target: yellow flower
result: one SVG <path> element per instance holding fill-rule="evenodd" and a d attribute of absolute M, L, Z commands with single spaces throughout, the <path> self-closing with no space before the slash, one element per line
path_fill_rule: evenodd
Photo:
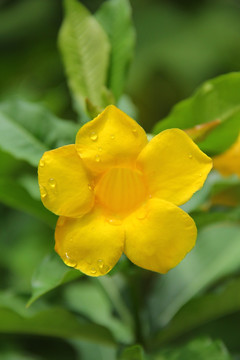
<path fill-rule="evenodd" d="M 96 276 L 104 275 L 111 270 L 124 252 L 129 259 L 138 266 L 157 272 L 164 273 L 178 264 L 194 246 L 197 232 L 195 224 L 191 217 L 177 206 L 186 202 L 203 184 L 212 166 L 212 162 L 183 131 L 176 129 L 163 131 L 149 142 L 143 129 L 132 119 L 111 104 L 93 120 L 83 126 L 78 132 L 75 145 L 68 145 L 45 153 L 39 163 L 39 182 L 42 201 L 49 210 L 60 216 L 55 231 L 55 249 L 67 265 L 77 268 L 87 275 Z"/>
<path fill-rule="evenodd" d="M 240 133 L 239 135 L 236 142 L 226 151 L 222 154 L 213 158 L 213 164 L 215 169 L 219 171 L 222 175 L 227 176 L 234 174 L 237 174 L 240 178 Z"/>

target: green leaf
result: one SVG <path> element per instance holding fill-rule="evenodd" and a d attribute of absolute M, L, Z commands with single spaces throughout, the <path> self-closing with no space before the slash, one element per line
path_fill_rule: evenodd
<path fill-rule="evenodd" d="M 217 340 L 213 341 L 207 338 L 202 338 L 200 339 L 196 339 L 181 347 L 173 350 L 168 350 L 162 351 L 156 359 L 157 360 L 178 360 L 182 359 L 187 360 L 207 360 L 205 359 L 214 360 L 230 360 L 232 359 L 224 345 L 221 341 Z"/>
<path fill-rule="evenodd" d="M 122 93 L 124 88 L 126 75 L 130 62 L 133 57 L 133 54 L 135 42 L 135 33 L 131 17 L 131 7 L 128 0 L 109 0 L 104 2 L 100 9 L 96 13 L 96 17 L 109 37 L 111 45 L 111 57 L 109 73 L 109 87 L 112 91 L 117 101 Z"/>
<path fill-rule="evenodd" d="M 115 274 L 111 272 L 112 277 L 110 275 L 102 277 L 98 277 L 96 280 L 107 295 L 112 304 L 114 308 L 114 311 L 118 313 L 124 323 L 127 324 L 128 328 L 131 329 L 134 327 L 133 318 L 132 319 L 132 314 L 127 306 L 122 293 L 120 290 L 119 282 L 123 287 L 124 279 L 119 272 L 120 268 Z"/>
<path fill-rule="evenodd" d="M 207 123 L 218 119 L 222 122 L 208 135 L 206 139 L 198 144 L 204 151 L 214 154 L 225 151 L 236 139 L 240 131 L 240 73 L 230 73 L 205 82 L 196 92 L 193 96 L 188 99 L 181 102 L 174 107 L 168 117 L 157 123 L 154 129 L 154 133 L 158 133 L 163 130 L 176 127 L 183 129 L 187 129 L 199 124 Z"/>
<path fill-rule="evenodd" d="M 59 44 L 67 74 L 70 87 L 76 100 L 86 112 L 86 99 L 89 99 L 93 106 L 104 107 L 105 105 L 103 101 L 102 96 L 106 82 L 109 59 L 110 45 L 106 34 L 98 22 L 81 3 L 76 0 L 65 0 L 66 15 L 59 34 Z"/>
<path fill-rule="evenodd" d="M 197 297 L 189 302 L 179 311 L 166 328 L 159 332 L 154 341 L 158 344 L 168 343 L 171 341 L 175 341 L 179 337 L 187 334 L 191 335 L 191 332 L 200 326 L 207 324 L 211 321 L 218 319 L 229 314 L 231 314 L 240 310 L 240 278 L 230 281 L 226 286 L 220 285 L 214 292 Z"/>
<path fill-rule="evenodd" d="M 113 307 L 111 302 L 104 290 L 100 287 L 97 279 L 88 278 L 86 281 L 83 281 L 69 285 L 64 292 L 64 298 L 68 308 L 86 317 L 90 320 L 100 325 L 105 326 L 113 333 L 115 338 L 122 343 L 129 344 L 133 342 L 134 338 L 133 327 L 130 327 L 128 323 L 124 323 L 122 318 L 120 319 L 115 313 L 115 308 Z"/>
<path fill-rule="evenodd" d="M 45 209 L 40 200 L 32 198 L 28 191 L 24 189 L 24 187 L 16 181 L 5 177 L 0 177 L 0 202 L 6 205 L 33 215 L 42 220 L 52 227 L 54 227 L 56 222 L 56 216 L 51 213 L 46 209 Z"/>
<path fill-rule="evenodd" d="M 232 209 L 232 208 L 228 209 L 228 208 L 223 210 L 223 209 L 216 211 L 212 211 L 204 212 L 206 211 L 199 212 L 197 211 L 190 214 L 193 218 L 196 224 L 198 229 L 207 225 L 209 225 L 213 223 L 228 221 L 233 222 L 238 222 L 240 217 L 240 206 L 237 207 Z"/>
<path fill-rule="evenodd" d="M 198 293 L 204 290 L 208 286 L 223 277 L 239 269 L 240 239 L 240 226 L 226 223 L 211 225 L 202 229 L 199 233 L 196 246 L 177 267 L 173 269 L 167 274 L 163 276 L 156 281 L 153 295 L 150 298 L 149 307 L 153 320 L 157 326 L 163 326 L 167 324 L 182 306 Z"/>
<path fill-rule="evenodd" d="M 143 360 L 145 359 L 144 354 L 144 352 L 141 346 L 139 345 L 135 345 L 130 347 L 125 348 L 120 357 L 119 360 Z"/>
<path fill-rule="evenodd" d="M 43 107 L 43 106 L 16 99 L 0 104 L 0 148 L 14 157 L 18 159 L 24 160 L 34 166 L 38 165 L 39 160 L 44 152 L 53 148 L 72 143 L 74 143 L 75 137 L 79 126 L 69 121 L 60 120 Z"/>
<path fill-rule="evenodd" d="M 111 334 L 107 329 L 101 326 L 87 322 L 76 317 L 72 313 L 60 308 L 53 308 L 37 312 L 34 315 L 24 316 L 12 309 L 10 309 L 6 306 L 0 306 L 0 316 L 1 320 L 0 325 L 0 333 L 9 334 L 24 334 L 48 336 L 52 337 L 69 338 L 69 337 L 112 345 L 116 344 L 115 343 Z"/>
<path fill-rule="evenodd" d="M 32 278 L 32 295 L 28 302 L 27 306 L 29 306 L 39 298 L 48 292 L 65 283 L 69 282 L 82 276 L 83 275 L 80 271 L 70 268 L 64 264 L 60 257 L 54 252 L 44 258 L 40 266 L 36 268 L 35 272 Z"/>
<path fill-rule="evenodd" d="M 22 187 L 26 189 L 33 199 L 40 200 L 40 194 L 37 176 L 37 174 L 33 175 L 25 173 L 24 174 L 19 176 L 18 181 L 18 182 Z"/>

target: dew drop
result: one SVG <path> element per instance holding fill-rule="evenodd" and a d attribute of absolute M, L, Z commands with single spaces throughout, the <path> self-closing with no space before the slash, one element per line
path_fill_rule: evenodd
<path fill-rule="evenodd" d="M 96 162 L 100 162 L 100 156 L 97 154 L 95 158 Z"/>
<path fill-rule="evenodd" d="M 111 139 L 114 140 L 115 139 L 115 135 L 111 135 Z"/>
<path fill-rule="evenodd" d="M 77 265 L 76 261 L 71 258 L 67 252 L 65 254 L 65 262 L 68 266 L 72 267 L 76 267 Z"/>
<path fill-rule="evenodd" d="M 133 128 L 132 131 L 134 135 L 137 135 L 137 129 L 135 128 Z"/>
<path fill-rule="evenodd" d="M 45 198 L 47 195 L 47 191 L 45 187 L 43 186 L 41 186 L 40 189 L 40 194 L 42 198 Z"/>
<path fill-rule="evenodd" d="M 189 154 L 188 158 L 189 156 L 189 159 L 192 159 L 193 155 L 192 157 L 192 154 Z"/>
<path fill-rule="evenodd" d="M 49 178 L 48 182 L 50 187 L 54 189 L 56 186 L 56 182 L 54 178 Z"/>
<path fill-rule="evenodd" d="M 101 152 L 102 152 L 102 147 L 98 147 L 98 151 Z"/>
<path fill-rule="evenodd" d="M 202 173 L 201 174 L 200 172 L 199 177 L 202 177 Z"/>
<path fill-rule="evenodd" d="M 93 266 L 93 269 L 92 267 L 90 271 L 91 273 L 92 274 L 96 274 L 97 272 L 97 271 Z"/>
<path fill-rule="evenodd" d="M 104 264 L 103 260 L 101 259 L 99 259 L 97 263 L 98 263 L 98 267 L 101 273 L 104 274 L 108 272 L 110 268 L 108 265 Z"/>
<path fill-rule="evenodd" d="M 107 222 L 112 225 L 121 225 L 122 221 L 120 219 L 116 218 L 107 218 Z"/>
<path fill-rule="evenodd" d="M 45 166 L 45 162 L 42 158 L 39 163 L 40 168 L 41 167 L 44 167 Z"/>
<path fill-rule="evenodd" d="M 98 138 L 98 136 L 96 132 L 94 131 L 93 130 L 90 134 L 90 138 L 92 141 L 96 141 Z"/>
<path fill-rule="evenodd" d="M 100 259 L 96 262 L 98 263 L 98 267 L 101 269 L 103 269 L 104 265 L 104 263 L 102 259 Z"/>

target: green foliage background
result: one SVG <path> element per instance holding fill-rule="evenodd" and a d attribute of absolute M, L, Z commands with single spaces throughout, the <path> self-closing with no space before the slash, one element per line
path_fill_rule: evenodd
<path fill-rule="evenodd" d="M 36 168 L 44 151 L 74 142 L 76 130 L 108 104 L 114 103 L 136 119 L 148 133 L 156 134 L 164 129 L 174 127 L 186 129 L 218 119 L 221 123 L 197 144 L 211 156 L 223 152 L 235 141 L 240 131 L 240 3 L 236 0 L 172 1 L 162 0 L 83 0 L 50 1 L 34 0 L 1 0 L 0 5 L 0 196 L 0 360 L 96 360 L 173 360 L 204 359 L 219 360 L 240 359 L 239 325 L 240 317 L 240 179 L 236 176 L 225 178 L 213 170 L 203 188 L 183 207 L 196 221 L 199 233 L 196 247 L 179 266 L 162 276 L 135 267 L 124 256 L 110 274 L 101 278 L 88 278 L 76 270 L 68 268 L 54 252 L 54 230 L 56 217 L 43 207 L 38 190 Z M 231 199 L 235 206 L 214 205 L 213 198 L 217 195 L 224 195 Z"/>

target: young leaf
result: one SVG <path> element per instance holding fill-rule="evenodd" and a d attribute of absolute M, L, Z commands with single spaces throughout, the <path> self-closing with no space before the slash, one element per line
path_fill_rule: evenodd
<path fill-rule="evenodd" d="M 97 19 L 106 32 L 110 40 L 112 50 L 111 53 L 111 59 L 109 73 L 109 87 L 112 91 L 117 101 L 123 92 L 123 91 L 127 70 L 130 62 L 133 56 L 133 52 L 135 43 L 135 33 L 131 17 L 131 8 L 128 0 L 109 0 L 104 2 L 100 9 L 95 14 Z"/>
<path fill-rule="evenodd" d="M 5 102 L 0 105 L 0 148 L 14 157 L 18 159 L 24 160 L 34 166 L 38 165 L 39 160 L 44 152 L 50 149 L 71 143 L 74 143 L 76 134 L 79 126 L 69 121 L 60 120 L 42 106 L 37 104 L 34 104 L 18 99 Z"/>
<path fill-rule="evenodd" d="M 78 278 L 83 275 L 81 272 L 66 266 L 55 252 L 53 252 L 43 259 L 42 263 L 40 265 L 36 270 L 33 276 L 32 281 L 32 295 L 28 302 L 27 306 L 29 306 L 35 301 L 42 296 L 53 289 L 63 284 Z"/>
<path fill-rule="evenodd" d="M 105 106 L 102 99 L 102 94 L 106 82 L 109 59 L 110 45 L 106 34 L 98 22 L 81 3 L 76 0 L 65 0 L 65 18 L 59 33 L 59 44 L 67 74 L 70 87 L 76 100 L 86 112 L 86 99 L 89 99 L 93 106 L 101 107 Z"/>
<path fill-rule="evenodd" d="M 201 86 L 192 97 L 177 104 L 170 113 L 168 117 L 157 123 L 154 129 L 154 133 L 157 133 L 168 128 L 172 128 L 176 127 L 182 129 L 188 129 L 197 125 L 211 122 L 218 119 L 221 123 L 214 129 L 210 132 L 206 139 L 198 144 L 205 152 L 213 153 L 213 154 L 222 152 L 228 148 L 236 139 L 240 131 L 240 73 L 230 73 L 208 81 Z"/>

